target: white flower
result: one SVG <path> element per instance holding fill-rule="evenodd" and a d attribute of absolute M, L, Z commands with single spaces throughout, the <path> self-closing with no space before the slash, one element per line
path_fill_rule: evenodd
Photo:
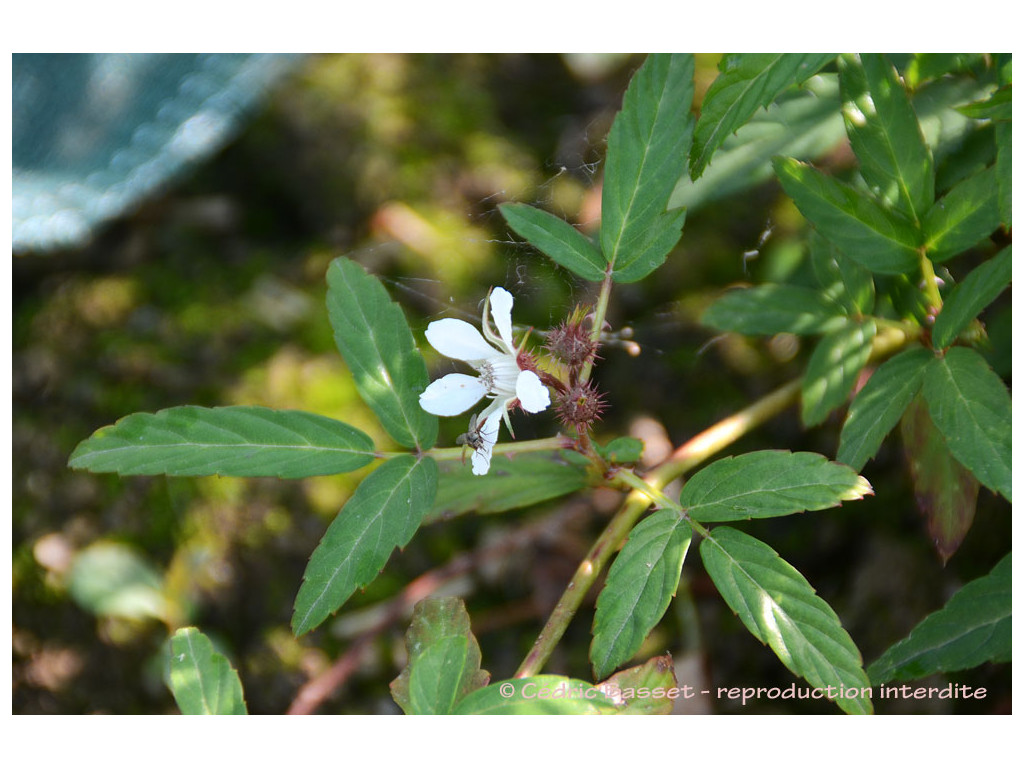
<path fill-rule="evenodd" d="M 492 400 L 479 415 L 474 415 L 463 441 L 474 448 L 472 462 L 474 474 L 483 475 L 489 470 L 491 456 L 502 418 L 512 434 L 507 410 L 517 401 L 522 408 L 531 413 L 541 412 L 550 405 L 550 394 L 534 371 L 521 368 L 518 361 L 519 354 L 513 343 L 511 316 L 513 296 L 503 288 L 495 287 L 485 302 L 482 320 L 483 335 L 472 325 L 459 319 L 447 318 L 430 323 L 426 331 L 426 339 L 441 355 L 466 362 L 478 372 L 478 376 L 456 373 L 449 374 L 431 383 L 420 396 L 420 406 L 428 412 L 440 416 L 452 416 L 464 413 L 486 396 Z M 489 307 L 498 334 L 491 329 L 487 316 Z"/>

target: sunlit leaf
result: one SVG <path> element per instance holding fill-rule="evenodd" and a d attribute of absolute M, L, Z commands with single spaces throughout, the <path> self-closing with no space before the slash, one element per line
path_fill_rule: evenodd
<path fill-rule="evenodd" d="M 487 686 L 490 674 L 480 669 L 481 656 L 479 646 L 471 631 L 469 616 L 461 599 L 453 597 L 431 597 L 417 603 L 406 637 L 407 665 L 391 684 L 392 696 L 406 714 L 449 714 L 460 700 L 472 691 Z"/>
<path fill-rule="evenodd" d="M 836 696 L 835 703 L 849 714 L 870 714 L 873 710 L 870 697 L 865 692 L 871 685 L 864 671 L 860 653 L 829 605 L 818 596 L 804 577 L 767 545 L 748 535 L 729 527 L 717 527 L 700 545 L 700 553 L 711 578 L 727 603 L 756 638 L 769 645 L 786 667 L 818 689 L 832 686 L 838 695 L 841 686 L 847 693 L 856 692 L 853 696 Z"/>
<path fill-rule="evenodd" d="M 662 618 L 679 584 L 681 569 L 692 535 L 692 530 L 675 510 L 665 509 L 655 512 L 633 528 L 625 544 L 612 565 L 597 602 L 590 656 L 596 678 L 601 679 L 635 654 L 648 634 Z"/>
<path fill-rule="evenodd" d="M 1009 662 L 1011 658 L 1012 604 L 1012 577 L 1011 554 L 1007 554 L 987 575 L 968 583 L 950 598 L 944 607 L 927 617 L 911 631 L 910 635 L 889 648 L 882 656 L 868 667 L 869 676 L 876 686 L 892 680 L 915 680 L 932 674 L 954 672 L 975 667 L 985 662 Z"/>
<path fill-rule="evenodd" d="M 933 421 L 945 438 L 951 454 L 966 467 L 987 487 L 1012 501 L 1011 450 L 1012 446 L 1011 423 L 1011 400 L 1005 384 L 976 351 L 965 347 L 952 347 L 943 357 L 934 359 L 925 372 L 923 391 Z"/>
<path fill-rule="evenodd" d="M 421 408 L 418 398 L 429 383 L 425 362 L 416 347 L 411 332 L 400 307 L 391 301 L 381 283 L 358 264 L 340 257 L 332 262 L 327 273 L 328 288 L 327 307 L 336 343 L 353 377 L 360 396 L 374 412 L 389 435 L 403 446 L 425 449 L 432 447 L 437 438 L 438 419 Z"/>
<path fill-rule="evenodd" d="M 561 266 L 590 281 L 602 281 L 607 264 L 598 246 L 567 222 L 547 212 L 529 205 L 507 203 L 499 206 L 499 210 L 513 231 Z"/>
<path fill-rule="evenodd" d="M 851 403 L 840 437 L 837 460 L 859 471 L 877 452 L 886 435 L 894 428 L 920 388 L 925 369 L 933 358 L 932 353 L 920 347 L 914 347 L 900 353 L 879 366 Z"/>
<path fill-rule="evenodd" d="M 752 53 L 732 53 L 723 56 L 719 64 L 720 73 L 706 93 L 694 137 L 694 146 L 690 160 L 690 174 L 693 179 L 699 178 L 717 148 L 732 134 L 750 119 L 759 108 L 769 105 L 784 91 L 805 81 L 834 58 L 834 54 Z"/>
<path fill-rule="evenodd" d="M 684 486 L 680 496 L 680 503 L 694 520 L 707 523 L 782 516 L 805 511 L 814 511 L 836 506 L 845 501 L 857 500 L 872 492 L 870 484 L 849 467 L 833 462 L 818 454 L 806 452 L 793 453 L 779 450 L 764 450 L 718 460 L 695 474 Z"/>
<path fill-rule="evenodd" d="M 852 314 L 870 314 L 873 310 L 875 295 L 874 284 L 871 272 L 863 266 L 843 254 L 841 250 L 830 243 L 818 233 L 812 231 L 809 240 L 809 252 L 812 268 L 825 297 L 839 303 Z"/>
<path fill-rule="evenodd" d="M 912 477 L 916 502 L 926 521 L 929 535 L 944 563 L 956 552 L 971 526 L 974 518 L 979 485 L 977 479 L 950 455 L 944 439 L 933 424 L 922 396 L 918 395 L 908 408 L 901 421 L 901 430 L 906 458 Z"/>
<path fill-rule="evenodd" d="M 125 544 L 100 540 L 75 555 L 68 574 L 68 587 L 70 595 L 78 605 L 96 615 L 135 619 L 147 618 L 168 619 L 169 611 L 161 574 L 139 552 Z"/>
<path fill-rule="evenodd" d="M 694 60 L 690 54 L 651 54 L 633 78 L 624 97 L 622 109 L 616 117 L 609 135 L 602 199 L 601 247 L 606 261 L 612 268 L 615 279 L 620 282 L 631 282 L 641 279 L 660 265 L 679 238 L 685 217 L 684 210 L 667 211 L 668 200 L 677 181 L 684 171 L 693 131 L 692 105 Z"/>
<path fill-rule="evenodd" d="M 69 467 L 97 472 L 116 472 L 121 475 L 229 476 L 298 478 L 347 472 L 364 466 L 373 459 L 374 444 L 366 434 L 348 425 L 323 416 L 299 411 L 281 411 L 252 406 L 209 408 L 182 406 L 153 413 L 138 413 L 125 417 L 112 426 L 102 428 L 76 448 L 69 460 Z"/>
<path fill-rule="evenodd" d="M 616 714 L 624 705 L 615 703 L 613 699 L 590 682 L 554 675 L 540 675 L 498 682 L 473 692 L 460 701 L 453 713 L 479 715 L 577 715 Z"/>
<path fill-rule="evenodd" d="M 619 714 L 630 715 L 664 715 L 671 714 L 673 709 L 672 691 L 677 697 L 679 692 L 671 655 L 665 655 L 653 658 L 641 665 L 622 670 L 598 685 L 614 700 L 625 704 Z"/>
<path fill-rule="evenodd" d="M 182 713 L 186 715 L 242 715 L 247 714 L 241 683 L 237 674 L 225 657 L 215 651 L 209 639 L 196 628 L 191 627 L 178 630 L 170 640 L 169 686 Z"/>
<path fill-rule="evenodd" d="M 806 426 L 813 426 L 821 423 L 836 408 L 844 404 L 854 386 L 861 371 L 870 357 L 876 329 L 872 317 L 859 322 L 851 322 L 844 327 L 823 336 L 817 344 L 808 363 L 802 386 L 802 420 Z"/>
<path fill-rule="evenodd" d="M 816 170 L 810 166 L 788 158 L 775 158 L 774 167 L 784 190 L 811 224 L 827 239 L 849 256 L 874 272 L 885 274 L 897 274 L 911 271 L 917 268 L 919 261 L 917 248 L 921 238 L 920 233 L 911 222 L 866 194 Z"/>
<path fill-rule="evenodd" d="M 378 468 L 362 482 L 331 524 L 309 560 L 295 604 L 291 627 L 296 635 L 301 635 L 317 626 L 342 605 L 358 589 L 372 582 L 383 568 L 394 549 L 403 547 L 409 542 L 432 505 L 437 485 L 437 466 L 430 457 L 401 456 L 390 460 Z"/>
<path fill-rule="evenodd" d="M 986 307 L 999 296 L 1009 284 L 1012 276 L 1011 255 L 1011 247 L 1008 246 L 991 259 L 977 267 L 961 282 L 957 284 L 946 299 L 932 329 L 932 342 L 935 349 L 941 349 L 951 344 L 965 327 Z"/>
<path fill-rule="evenodd" d="M 728 291 L 713 303 L 705 312 L 701 319 L 702 324 L 720 330 L 752 335 L 772 335 L 785 332 L 797 334 L 820 334 L 843 327 L 847 322 L 844 308 L 814 289 L 785 285 L 763 284 L 751 288 Z"/>
<path fill-rule="evenodd" d="M 923 223 L 926 248 L 930 259 L 935 262 L 941 262 L 987 239 L 1000 226 L 1000 218 L 998 198 L 999 186 L 995 167 L 991 167 L 957 183 L 947 194 L 936 202 L 925 216 Z"/>

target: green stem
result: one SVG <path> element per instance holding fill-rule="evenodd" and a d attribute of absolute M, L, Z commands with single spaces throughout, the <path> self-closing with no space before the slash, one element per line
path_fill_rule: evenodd
<path fill-rule="evenodd" d="M 598 298 L 594 311 L 593 324 L 591 330 L 591 340 L 596 347 L 600 342 L 610 297 L 612 282 L 612 278 L 609 265 L 609 270 L 602 281 Z M 582 365 L 579 379 L 581 383 L 588 381 L 591 374 L 594 362 L 593 356 Z"/>
<path fill-rule="evenodd" d="M 546 451 L 570 448 L 574 445 L 572 440 L 563 436 L 516 442 L 503 442 L 495 444 L 493 448 L 493 454 L 520 453 Z M 462 446 L 446 448 L 433 448 L 423 452 L 439 461 L 461 459 L 466 449 Z M 389 458 L 406 454 L 399 452 L 382 454 L 381 458 Z"/>
<path fill-rule="evenodd" d="M 924 248 L 922 247 L 920 253 L 920 266 L 923 284 L 922 288 L 928 301 L 931 310 L 933 314 L 937 314 L 942 306 L 942 300 L 940 295 L 932 262 L 927 256 Z"/>

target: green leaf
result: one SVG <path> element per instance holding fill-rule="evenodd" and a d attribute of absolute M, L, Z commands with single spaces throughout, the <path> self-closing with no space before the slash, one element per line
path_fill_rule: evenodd
<path fill-rule="evenodd" d="M 880 53 L 840 56 L 839 65 L 844 118 L 852 147 L 860 163 L 860 172 L 867 183 L 911 221 L 919 222 L 934 201 L 935 174 L 931 154 L 925 142 L 915 113 L 898 75 L 892 66 Z"/>
<path fill-rule="evenodd" d="M 642 665 L 622 670 L 601 683 L 600 687 L 604 690 L 616 701 L 621 699 L 625 704 L 618 714 L 633 715 L 667 715 L 673 712 L 673 699 L 668 692 L 675 689 L 678 695 L 678 684 L 675 675 L 672 657 L 668 654 L 650 659 Z"/>
<path fill-rule="evenodd" d="M 648 634 L 661 619 L 678 587 L 682 565 L 692 537 L 692 530 L 675 510 L 665 509 L 655 512 L 635 526 L 610 569 L 606 583 L 597 600 L 590 655 L 596 678 L 601 679 L 635 654 Z"/>
<path fill-rule="evenodd" d="M 603 446 L 595 443 L 594 447 L 598 454 L 607 462 L 611 464 L 624 465 L 636 464 L 641 458 L 645 444 L 640 439 L 624 436 L 615 438 Z"/>
<path fill-rule="evenodd" d="M 392 696 L 406 714 L 449 714 L 460 700 L 472 691 L 487 686 L 490 674 L 480 669 L 481 656 L 479 646 L 470 629 L 470 618 L 461 599 L 453 597 L 431 597 L 417 603 L 406 638 L 408 661 L 401 673 L 391 684 Z"/>
<path fill-rule="evenodd" d="M 820 334 L 843 327 L 847 322 L 843 307 L 815 290 L 796 286 L 766 284 L 747 289 L 733 290 L 726 293 L 707 309 L 701 319 L 702 324 L 720 330 L 752 335 L 770 335 L 786 332 L 797 334 Z"/>
<path fill-rule="evenodd" d="M 1000 221 L 1004 229 L 1010 230 L 1012 223 L 1012 126 L 1007 123 L 1000 123 L 995 126 L 995 133 L 997 148 L 996 169 L 998 188 L 998 205 L 1000 213 Z"/>
<path fill-rule="evenodd" d="M 1008 246 L 991 259 L 974 269 L 962 282 L 955 286 L 945 301 L 932 329 L 932 344 L 935 349 L 942 349 L 950 345 L 967 325 L 979 315 L 981 311 L 997 298 L 1010 283 L 1012 275 L 1011 256 L 1011 247 Z"/>
<path fill-rule="evenodd" d="M 399 306 L 391 301 L 382 285 L 358 264 L 339 257 L 331 263 L 327 273 L 328 288 L 327 307 L 337 346 L 353 376 L 360 396 L 374 412 L 389 435 L 402 446 L 426 449 L 434 446 L 438 431 L 438 419 L 420 408 L 419 396 L 429 383 L 425 362 L 416 348 L 411 331 Z"/>
<path fill-rule="evenodd" d="M 580 490 L 588 485 L 586 467 L 576 462 L 574 455 L 569 452 L 522 453 L 514 457 L 499 454 L 493 457 L 489 473 L 484 476 L 473 475 L 468 464 L 454 461 L 440 462 L 440 481 L 433 507 L 425 522 L 447 519 L 470 512 L 485 514 L 501 512 L 526 507 Z"/>
<path fill-rule="evenodd" d="M 499 206 L 499 210 L 513 231 L 561 266 L 590 281 L 601 281 L 605 274 L 606 262 L 599 248 L 589 239 L 564 220 L 531 205 L 506 203 Z"/>
<path fill-rule="evenodd" d="M 933 422 L 942 433 L 953 456 L 966 467 L 987 487 L 1012 501 L 1011 450 L 1011 399 L 1004 383 L 975 350 L 963 347 L 952 347 L 942 357 L 933 360 L 925 372 L 923 390 Z"/>
<path fill-rule="evenodd" d="M 764 110 L 759 111 L 734 134 L 728 136 L 714 155 L 714 163 L 705 169 L 699 179 L 693 181 L 687 172 L 679 180 L 669 200 L 668 209 L 686 207 L 690 216 L 699 208 L 713 201 L 727 197 L 773 178 L 772 158 L 777 155 L 809 160 L 823 156 L 846 139 L 840 108 L 837 76 L 819 73 L 799 90 L 786 93 Z"/>
<path fill-rule="evenodd" d="M 869 459 L 873 458 L 885 437 L 896 425 L 919 390 L 924 372 L 934 356 L 926 349 L 916 347 L 904 351 L 879 366 L 851 403 L 840 437 L 837 460 L 860 471 Z"/>
<path fill-rule="evenodd" d="M 920 233 L 910 221 L 883 206 L 873 198 L 816 170 L 805 164 L 789 158 L 776 158 L 773 165 L 787 195 L 792 198 L 800 211 L 821 234 L 849 256 L 874 272 L 886 274 L 897 274 L 912 271 L 918 267 L 918 248 Z"/>
<path fill-rule="evenodd" d="M 816 232 L 812 231 L 809 241 L 809 251 L 812 268 L 825 297 L 842 305 L 851 314 L 869 314 L 873 310 L 875 294 L 873 278 L 869 270 L 846 256 L 836 247 Z"/>
<path fill-rule="evenodd" d="M 602 201 L 602 219 L 600 237 L 603 254 L 618 282 L 631 282 L 641 279 L 660 265 L 680 237 L 686 211 L 667 211 L 668 200 L 677 181 L 684 171 L 693 129 L 692 105 L 694 64 L 692 56 L 677 54 L 651 54 L 633 78 L 624 97 L 622 109 L 616 117 L 609 135 Z"/>
<path fill-rule="evenodd" d="M 575 715 L 615 714 L 620 708 L 611 697 L 592 684 L 584 681 L 555 675 L 541 675 L 493 683 L 466 696 L 455 709 L 454 714 L 467 715 Z"/>
<path fill-rule="evenodd" d="M 991 167 L 956 184 L 944 197 L 937 201 L 924 218 L 925 245 L 930 259 L 937 263 L 954 256 L 988 238 L 1000 225 L 996 168 Z"/>
<path fill-rule="evenodd" d="M 402 548 L 410 541 L 433 502 L 437 484 L 437 466 L 430 457 L 401 456 L 390 460 L 379 467 L 362 482 L 331 524 L 310 559 L 295 604 L 292 626 L 297 637 L 317 626 L 341 606 L 356 590 L 369 584 L 383 568 L 395 548 Z"/>
<path fill-rule="evenodd" d="M 1011 554 L 1008 553 L 987 575 L 968 583 L 952 596 L 945 606 L 927 617 L 911 631 L 909 636 L 894 645 L 868 667 L 869 676 L 876 686 L 892 680 L 915 680 L 932 674 L 954 672 L 975 667 L 985 662 L 1003 663 L 1011 661 L 1012 583 Z"/>
<path fill-rule="evenodd" d="M 942 436 L 933 424 L 922 396 L 917 395 L 900 422 L 905 455 L 911 474 L 917 506 L 926 519 L 929 536 L 944 563 L 956 552 L 971 526 L 975 513 L 979 485 L 974 476 L 952 457 Z"/>
<path fill-rule="evenodd" d="M 242 687 L 238 675 L 224 656 L 214 651 L 213 645 L 207 637 L 195 627 L 178 629 L 170 640 L 169 686 L 182 713 L 186 715 L 243 715 L 247 713 Z"/>
<path fill-rule="evenodd" d="M 299 478 L 348 472 L 366 465 L 373 459 L 374 444 L 366 434 L 348 425 L 323 416 L 299 411 L 280 411 L 254 406 L 232 406 L 209 409 L 196 406 L 181 406 L 160 411 L 154 414 L 138 413 L 125 417 L 112 426 L 102 428 L 76 448 L 69 460 L 69 467 L 97 472 L 116 472 L 121 475 L 225 476 Z"/>
<path fill-rule="evenodd" d="M 806 80 L 835 58 L 835 54 L 740 53 L 724 55 L 719 64 L 720 73 L 706 93 L 695 132 L 694 147 L 690 160 L 690 174 L 693 179 L 699 178 L 717 148 L 733 133 L 748 121 L 759 108 L 768 106 L 785 90 Z"/>
<path fill-rule="evenodd" d="M 816 687 L 824 689 L 831 685 L 837 694 L 842 689 L 864 695 L 844 696 L 833 699 L 839 707 L 850 714 L 870 714 L 872 710 L 868 679 L 863 670 L 860 652 L 842 626 L 838 617 L 828 604 L 817 595 L 805 578 L 766 544 L 732 528 L 718 526 L 701 544 L 700 553 L 711 578 L 727 603 L 756 638 L 769 645 L 786 667 Z"/>
<path fill-rule="evenodd" d="M 78 605 L 96 615 L 135 619 L 154 618 L 167 621 L 172 615 L 164 591 L 163 578 L 156 568 L 134 549 L 124 544 L 107 541 L 99 541 L 87 547 L 75 555 L 68 574 L 68 589 L 72 598 Z"/>
<path fill-rule="evenodd" d="M 845 501 L 858 500 L 873 492 L 869 483 L 847 466 L 829 461 L 825 456 L 807 452 L 794 453 L 778 450 L 764 450 L 718 460 L 697 473 L 684 485 L 679 502 L 693 519 L 705 523 L 783 516 L 804 511 L 814 511 L 836 506 Z"/>
<path fill-rule="evenodd" d="M 958 107 L 957 111 L 964 115 L 973 119 L 1000 121 L 1012 121 L 1012 85 L 1006 85 L 993 93 L 987 99 Z"/>
<path fill-rule="evenodd" d="M 874 319 L 868 318 L 860 322 L 851 322 L 844 327 L 825 335 L 818 343 L 809 361 L 802 387 L 802 420 L 806 426 L 814 426 L 824 421 L 832 410 L 845 403 L 861 372 L 870 357 L 876 330 Z"/>

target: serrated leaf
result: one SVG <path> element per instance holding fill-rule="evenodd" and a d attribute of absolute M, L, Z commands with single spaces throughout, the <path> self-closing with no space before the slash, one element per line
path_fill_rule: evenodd
<path fill-rule="evenodd" d="M 852 314 L 870 314 L 873 310 L 875 294 L 873 278 L 869 270 L 846 256 L 836 247 L 816 232 L 812 231 L 809 240 L 809 253 L 813 271 L 825 297 L 842 305 Z"/>
<path fill-rule="evenodd" d="M 901 434 L 903 439 L 905 456 L 909 467 L 918 508 L 925 517 L 929 536 L 944 563 L 956 552 L 971 526 L 974 518 L 979 485 L 975 477 L 951 456 L 943 438 L 932 422 L 923 399 L 919 394 L 907 409 L 901 421 Z"/>
<path fill-rule="evenodd" d="M 924 217 L 923 223 L 927 255 L 934 262 L 939 263 L 987 239 L 1000 225 L 1000 217 L 998 199 L 998 184 L 995 167 L 991 167 L 958 183 L 943 197 L 936 202 Z"/>
<path fill-rule="evenodd" d="M 851 403 L 840 437 L 837 460 L 860 471 L 867 462 L 874 457 L 887 434 L 894 428 L 920 388 L 925 369 L 934 357 L 929 351 L 920 347 L 915 347 L 901 352 L 878 367 Z"/>
<path fill-rule="evenodd" d="M 997 149 L 996 169 L 998 188 L 998 206 L 1000 214 L 1000 220 L 1003 228 L 1009 230 L 1012 226 L 1012 125 L 1008 123 L 1000 123 L 995 126 L 995 133 Z"/>
<path fill-rule="evenodd" d="M 611 567 L 604 587 L 597 600 L 590 655 L 596 679 L 601 679 L 636 654 L 646 637 L 663 616 L 678 587 L 682 565 L 692 537 L 692 529 L 675 510 L 665 509 L 655 512 L 635 526 Z"/>
<path fill-rule="evenodd" d="M 873 492 L 869 483 L 849 467 L 833 462 L 818 454 L 806 452 L 793 453 L 779 450 L 764 450 L 718 460 L 695 474 L 684 486 L 680 496 L 680 503 L 694 520 L 707 523 L 782 516 L 805 511 L 814 511 L 836 506 L 845 501 L 857 500 Z"/>
<path fill-rule="evenodd" d="M 817 595 L 805 578 L 766 544 L 737 530 L 718 526 L 701 544 L 700 553 L 709 574 L 725 601 L 758 640 L 769 645 L 786 667 L 815 687 L 860 692 L 871 686 L 862 666 L 861 655 L 830 606 Z M 833 699 L 837 705 L 849 714 L 870 714 L 873 710 L 869 694 Z"/>
<path fill-rule="evenodd" d="M 927 617 L 911 631 L 910 635 L 889 648 L 882 656 L 868 667 L 868 674 L 875 685 L 881 685 L 891 680 L 915 680 L 932 674 L 954 672 L 975 667 L 985 662 L 1009 662 L 1011 658 L 1012 594 L 1011 554 L 1007 554 L 987 575 L 968 583 L 952 596 L 945 606 Z"/>
<path fill-rule="evenodd" d="M 679 54 L 651 54 L 633 78 L 624 97 L 622 109 L 616 117 L 609 135 L 602 200 L 601 247 L 606 261 L 618 282 L 630 282 L 641 279 L 660 265 L 680 237 L 686 211 L 667 211 L 668 200 L 677 181 L 684 171 L 693 129 L 692 105 L 694 64 L 692 56 Z"/>
<path fill-rule="evenodd" d="M 1011 399 L 1004 383 L 975 350 L 963 347 L 952 347 L 941 357 L 933 360 L 924 374 L 923 391 L 933 421 L 945 438 L 948 447 L 953 456 L 966 467 L 987 487 L 1012 501 L 1011 450 L 1012 446 L 1011 423 Z"/>
<path fill-rule="evenodd" d="M 547 212 L 529 205 L 506 203 L 499 206 L 499 210 L 513 231 L 561 266 L 590 281 L 601 281 L 604 277 L 607 264 L 598 246 L 567 222 Z"/>
<path fill-rule="evenodd" d="M 435 445 L 438 431 L 438 419 L 421 408 L 418 397 L 429 383 L 425 362 L 416 347 L 411 332 L 400 307 L 391 301 L 381 283 L 356 263 L 339 257 L 331 263 L 327 273 L 327 307 L 336 343 L 353 377 L 360 396 L 374 412 L 384 428 L 395 441 L 404 446 L 426 449 Z"/>
<path fill-rule="evenodd" d="M 690 160 L 690 175 L 694 180 L 700 177 L 715 151 L 727 138 L 743 125 L 762 107 L 768 106 L 783 92 L 792 86 L 801 84 L 835 58 L 835 54 L 742 53 L 724 55 L 719 64 L 720 73 L 705 95 L 695 132 L 694 147 Z"/>
<path fill-rule="evenodd" d="M 776 158 L 774 162 L 776 173 L 786 193 L 812 225 L 827 239 L 849 256 L 874 272 L 885 274 L 898 274 L 912 271 L 918 267 L 918 245 L 921 239 L 920 233 L 910 221 L 883 206 L 871 197 L 798 161 L 788 158 Z"/>
<path fill-rule="evenodd" d="M 701 319 L 702 324 L 721 330 L 753 335 L 771 335 L 785 332 L 804 335 L 824 333 L 844 326 L 847 321 L 843 307 L 815 290 L 796 286 L 765 284 L 751 288 L 728 291 L 706 310 Z"/>
<path fill-rule="evenodd" d="M 399 456 L 381 465 L 361 483 L 330 526 L 310 558 L 296 599 L 292 622 L 293 630 L 297 637 L 314 628 L 345 603 L 356 589 L 364 587 L 376 578 L 395 548 L 402 548 L 409 542 L 432 505 L 437 486 L 437 466 L 431 457 Z"/>
<path fill-rule="evenodd" d="M 621 701 L 625 706 L 618 714 L 629 715 L 667 715 L 673 712 L 673 699 L 668 693 L 674 689 L 678 689 L 672 657 L 668 654 L 651 659 L 642 665 L 622 670 L 598 685 L 614 700 Z"/>
<path fill-rule="evenodd" d="M 458 702 L 470 692 L 487 685 L 490 674 L 480 669 L 481 656 L 479 646 L 471 631 L 469 616 L 461 599 L 453 597 L 431 597 L 417 603 L 406 638 L 408 661 L 401 673 L 391 684 L 392 696 L 406 714 L 449 714 Z"/>
<path fill-rule="evenodd" d="M 238 675 L 224 656 L 214 651 L 213 645 L 207 637 L 195 627 L 178 629 L 170 640 L 169 686 L 181 712 L 186 715 L 243 715 L 247 713 L 242 687 Z"/>
<path fill-rule="evenodd" d="M 824 421 L 831 411 L 845 403 L 861 372 L 870 357 L 876 330 L 874 319 L 868 318 L 860 322 L 851 322 L 844 327 L 823 336 L 817 344 L 809 360 L 802 387 L 802 420 L 806 426 L 814 426 Z"/>
<path fill-rule="evenodd" d="M 844 118 L 851 144 L 860 164 L 860 173 L 868 184 L 912 221 L 919 222 L 933 203 L 935 180 L 932 158 L 907 94 L 891 64 L 880 53 L 840 56 L 839 65 Z"/>
<path fill-rule="evenodd" d="M 840 108 L 837 76 L 828 74 L 818 74 L 797 91 L 785 94 L 742 125 L 735 134 L 729 135 L 714 154 L 714 163 L 706 167 L 699 179 L 693 181 L 688 173 L 684 173 L 677 183 L 668 203 L 668 209 L 686 207 L 690 215 L 704 205 L 764 182 L 773 177 L 772 158 L 778 154 L 808 161 L 825 155 L 846 138 Z"/>
<path fill-rule="evenodd" d="M 460 702 L 452 714 L 467 715 L 577 715 L 616 714 L 621 707 L 597 687 L 588 682 L 555 675 L 540 675 L 495 683 L 471 693 Z"/>
<path fill-rule="evenodd" d="M 441 462 L 438 488 L 433 507 L 424 522 L 446 519 L 470 512 L 484 514 L 501 512 L 526 507 L 580 490 L 588 485 L 587 468 L 567 456 L 568 452 L 524 453 L 516 456 L 495 455 L 492 459 L 490 471 L 484 476 L 473 475 L 468 464 L 454 461 Z"/>
<path fill-rule="evenodd" d="M 1012 275 L 1011 254 L 1011 247 L 1008 246 L 991 259 L 974 269 L 961 283 L 957 284 L 946 299 L 932 329 L 932 344 L 935 349 L 942 349 L 950 345 L 967 325 L 979 315 L 981 311 L 997 298 L 1010 283 Z"/>
<path fill-rule="evenodd" d="M 374 444 L 366 434 L 348 425 L 323 416 L 299 411 L 281 411 L 255 406 L 234 406 L 215 408 L 182 406 L 156 412 L 133 414 L 99 430 L 77 447 L 69 459 L 69 467 L 97 472 L 116 472 L 121 475 L 227 476 L 299 478 L 348 472 L 366 465 L 374 458 Z"/>

